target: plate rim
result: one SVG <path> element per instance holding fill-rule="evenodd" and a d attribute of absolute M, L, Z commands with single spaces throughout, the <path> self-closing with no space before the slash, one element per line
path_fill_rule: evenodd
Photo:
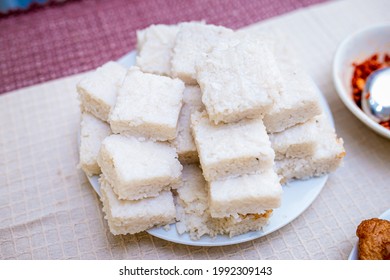
<path fill-rule="evenodd" d="M 250 231 L 250 232 L 232 237 L 231 238 L 226 235 L 219 235 L 215 238 L 223 238 L 223 241 L 219 241 L 218 243 L 212 243 L 214 238 L 207 236 L 203 236 L 198 240 L 180 240 L 180 242 L 173 238 L 167 238 L 166 235 L 153 232 L 157 230 L 154 228 L 147 230 L 148 233 L 156 237 L 172 242 L 185 245 L 192 246 L 201 246 L 206 247 L 223 246 L 234 245 L 254 240 L 263 237 L 272 233 L 282 228 L 290 223 L 297 218 L 311 206 L 311 205 L 317 198 L 326 184 L 328 178 L 328 174 L 323 176 L 318 177 L 314 178 L 321 181 L 317 187 L 316 191 L 311 202 L 305 205 L 301 210 L 301 211 L 288 220 L 278 224 L 279 225 L 266 232 L 262 229 L 258 231 Z M 289 188 L 291 183 L 282 186 L 284 191 L 285 187 Z M 175 223 L 169 225 L 171 226 L 175 226 Z M 188 235 L 188 233 L 184 233 L 183 235 Z M 300 183 L 300 180 L 296 181 Z M 205 238 L 208 241 L 204 241 Z M 266 224 L 265 228 L 268 226 Z M 160 230 L 160 228 L 157 229 Z"/>

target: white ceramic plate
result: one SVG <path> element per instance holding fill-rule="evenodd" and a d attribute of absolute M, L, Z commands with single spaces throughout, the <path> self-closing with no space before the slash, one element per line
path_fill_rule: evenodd
<path fill-rule="evenodd" d="M 358 260 L 358 243 L 356 243 L 351 252 L 348 258 L 348 260 Z M 387 210 L 378 217 L 381 219 L 389 220 L 390 222 L 390 209 Z"/>
<path fill-rule="evenodd" d="M 148 230 L 147 232 L 152 235 L 162 239 L 177 243 L 196 246 L 218 246 L 236 244 L 252 240 L 269 234 L 279 229 L 292 221 L 307 209 L 320 193 L 327 180 L 328 176 L 325 176 L 292 182 L 283 186 L 283 195 L 281 207 L 274 210 L 273 214 L 269 221 L 269 224 L 260 231 L 255 231 L 229 238 L 228 236 L 218 236 L 214 238 L 204 236 L 199 240 L 191 240 L 188 234 L 179 235 L 176 230 L 175 224 L 171 225 L 169 230 L 166 230 L 161 227 Z M 135 64 L 135 53 L 134 51 L 121 58 L 118 62 L 127 67 Z M 321 103 L 333 126 L 333 119 L 329 107 L 318 89 L 318 93 L 321 98 Z M 98 181 L 98 176 L 89 177 L 90 184 L 100 196 L 100 187 Z"/>
<path fill-rule="evenodd" d="M 390 53 L 390 24 L 385 24 L 383 25 L 373 26 L 356 32 L 345 38 L 339 46 L 336 52 L 333 63 L 333 79 L 335 86 L 340 98 L 348 109 L 361 121 L 370 128 L 379 134 L 390 139 L 390 131 L 374 121 L 357 106 L 353 100 L 352 95 L 351 79 L 353 74 L 352 62 L 360 62 L 368 58 L 375 53 L 381 54 Z"/>

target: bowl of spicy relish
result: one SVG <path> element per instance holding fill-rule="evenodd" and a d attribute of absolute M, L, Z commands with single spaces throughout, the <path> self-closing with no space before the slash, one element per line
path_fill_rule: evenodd
<path fill-rule="evenodd" d="M 366 98 L 362 93 L 367 78 L 373 71 L 390 66 L 390 24 L 384 24 L 369 27 L 358 31 L 352 34 L 343 40 L 339 46 L 334 57 L 333 64 L 333 80 L 337 91 L 340 98 L 348 109 L 360 120 L 366 125 L 382 136 L 390 139 L 390 121 L 378 123 L 365 114 L 361 108 L 361 102 L 362 98 Z"/>

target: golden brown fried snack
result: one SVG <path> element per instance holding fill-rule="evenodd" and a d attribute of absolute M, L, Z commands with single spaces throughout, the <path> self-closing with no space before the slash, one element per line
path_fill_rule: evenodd
<path fill-rule="evenodd" d="M 376 218 L 371 219 L 362 221 L 357 229 L 356 234 L 359 239 L 358 248 L 358 254 L 360 260 L 390 260 L 390 221 L 385 220 Z"/>

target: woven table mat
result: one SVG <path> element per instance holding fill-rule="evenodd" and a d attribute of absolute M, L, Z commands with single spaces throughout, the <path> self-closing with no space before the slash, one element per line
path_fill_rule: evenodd
<path fill-rule="evenodd" d="M 116 237 L 110 234 L 101 210 L 102 205 L 82 171 L 77 169 L 78 159 L 77 135 L 79 127 L 79 111 L 75 85 L 82 75 L 72 76 L 0 95 L 0 259 L 346 259 L 356 241 L 355 230 L 361 220 L 379 215 L 390 207 L 389 167 L 390 157 L 390 142 L 374 133 L 355 118 L 344 106 L 337 96 L 331 77 L 331 66 L 334 53 L 340 41 L 352 32 L 369 25 L 389 21 L 390 2 L 386 0 L 351 0 L 334 2 L 311 7 L 249 26 L 244 31 L 253 34 L 282 30 L 290 44 L 299 54 L 303 63 L 328 101 L 334 117 L 338 134 L 344 139 L 347 153 L 344 166 L 331 174 L 327 183 L 320 195 L 306 211 L 296 219 L 276 232 L 255 240 L 236 245 L 216 247 L 194 247 L 176 244 L 156 238 L 144 233 Z"/>
<path fill-rule="evenodd" d="M 62 4 L 54 4 L 23 13 L 18 13 L 0 17 L 0 93 L 85 71 L 95 68 L 109 60 L 116 60 L 134 48 L 136 43 L 135 31 L 155 23 L 176 23 L 181 21 L 200 20 L 233 28 L 237 28 L 299 8 L 312 4 L 325 1 L 323 0 L 286 0 L 282 1 L 264 0 L 259 1 L 245 0 L 192 0 L 186 1 L 164 0 L 105 0 L 68 1 Z"/>

